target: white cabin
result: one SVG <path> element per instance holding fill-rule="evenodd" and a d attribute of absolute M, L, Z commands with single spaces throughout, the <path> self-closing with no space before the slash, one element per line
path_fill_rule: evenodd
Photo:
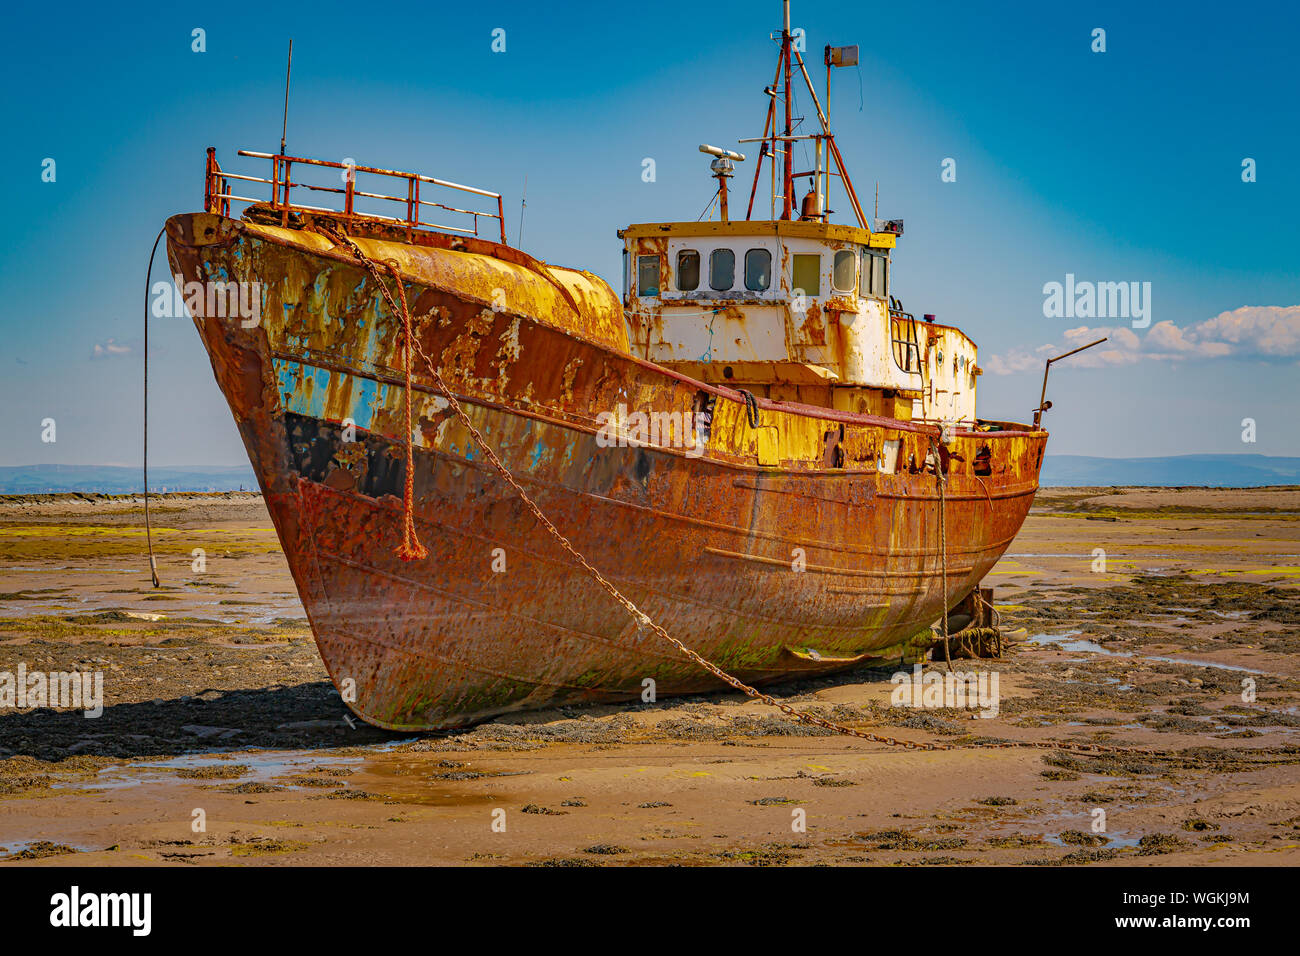
<path fill-rule="evenodd" d="M 974 423 L 978 369 L 975 344 L 960 329 L 916 319 L 890 298 L 890 258 L 899 234 L 806 220 L 637 223 L 618 233 L 625 242 L 623 296 L 634 354 L 704 381 L 744 389 L 769 398 L 903 419 Z"/>

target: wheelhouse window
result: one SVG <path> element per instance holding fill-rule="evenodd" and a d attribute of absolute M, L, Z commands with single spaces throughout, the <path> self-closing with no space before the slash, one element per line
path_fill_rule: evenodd
<path fill-rule="evenodd" d="M 884 299 L 887 295 L 887 258 L 882 255 L 872 255 L 872 289 L 875 296 Z"/>
<path fill-rule="evenodd" d="M 637 257 L 638 296 L 659 296 L 659 255 L 641 255 Z"/>
<path fill-rule="evenodd" d="M 714 249 L 710 255 L 710 275 L 709 280 L 710 288 L 716 291 L 727 291 L 732 289 L 735 283 L 735 252 L 730 249 Z"/>
<path fill-rule="evenodd" d="M 820 296 L 820 264 L 821 258 L 819 254 L 794 254 L 792 258 L 792 289 L 802 291 L 805 296 Z"/>
<path fill-rule="evenodd" d="M 834 258 L 832 278 L 834 291 L 843 293 L 851 292 L 855 289 L 857 280 L 856 269 L 857 256 L 854 250 L 837 250 Z"/>
<path fill-rule="evenodd" d="M 695 250 L 680 250 L 677 257 L 677 268 L 676 283 L 678 291 L 693 291 L 699 288 L 700 274 L 700 253 Z"/>
<path fill-rule="evenodd" d="M 771 253 L 765 249 L 749 249 L 745 255 L 745 289 L 752 291 L 766 291 L 771 283 Z"/>
<path fill-rule="evenodd" d="M 887 281 L 888 261 L 887 257 L 868 251 L 863 252 L 864 257 L 862 265 L 860 281 L 860 294 L 864 296 L 872 296 L 883 299 L 887 298 Z"/>

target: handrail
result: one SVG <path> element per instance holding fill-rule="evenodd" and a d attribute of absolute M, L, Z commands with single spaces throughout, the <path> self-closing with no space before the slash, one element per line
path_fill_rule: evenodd
<path fill-rule="evenodd" d="M 496 220 L 499 227 L 500 243 L 506 244 L 503 203 L 501 194 L 423 175 L 381 168 L 244 150 L 237 151 L 240 156 L 271 161 L 271 178 L 267 178 L 224 172 L 217 161 L 214 146 L 207 149 L 204 208 L 211 213 L 229 215 L 230 201 L 264 204 L 281 213 L 281 225 L 287 226 L 289 214 L 294 211 L 329 212 L 348 219 L 379 220 L 404 225 L 408 231 L 421 228 L 479 236 L 479 219 Z M 471 209 L 420 197 L 421 184 L 458 191 L 496 201 L 496 212 Z M 324 186 L 294 180 L 292 174 L 294 164 L 349 171 L 343 188 Z M 355 173 L 389 177 L 406 181 L 405 195 L 392 195 L 356 189 Z M 292 202 L 291 190 L 295 188 L 344 196 L 343 209 L 338 210 Z M 355 212 L 354 205 L 355 197 L 400 203 L 405 206 L 405 214 L 401 218 Z M 270 201 L 232 194 L 229 180 L 270 185 Z M 432 207 L 472 219 L 472 227 L 436 223 L 423 218 L 423 207 Z"/>
<path fill-rule="evenodd" d="M 907 360 L 905 365 L 899 361 L 899 351 L 896 347 L 892 348 L 896 365 L 903 371 L 907 373 L 923 373 L 916 321 L 913 314 L 900 309 L 890 308 L 888 314 L 891 323 L 890 334 L 891 347 L 902 345 L 906 347 Z M 908 339 L 894 339 L 893 326 L 894 322 L 903 323 L 907 329 Z M 915 354 L 917 367 L 912 369 L 912 358 Z"/>

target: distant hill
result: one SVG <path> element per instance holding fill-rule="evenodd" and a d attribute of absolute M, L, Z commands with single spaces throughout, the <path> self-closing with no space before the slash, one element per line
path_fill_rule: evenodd
<path fill-rule="evenodd" d="M 1300 484 L 1300 458 L 1253 455 L 1196 455 L 1150 458 L 1116 459 L 1047 454 L 1040 483 L 1047 487 L 1150 486 L 1259 487 L 1269 485 Z M 122 494 L 139 492 L 143 487 L 139 467 L 83 465 L 33 465 L 0 467 L 0 494 L 29 494 L 67 492 Z M 256 490 L 257 484 L 250 466 L 158 466 L 150 468 L 151 491 L 159 492 Z"/>
<path fill-rule="evenodd" d="M 1049 452 L 1044 462 L 1040 484 L 1051 487 L 1129 486 L 1159 486 L 1252 487 L 1300 484 L 1300 458 L 1246 454 L 1230 455 L 1196 455 L 1119 459 L 1066 455 L 1053 455 Z"/>
<path fill-rule="evenodd" d="M 27 494 L 71 492 L 114 494 L 135 493 L 143 489 L 140 467 L 85 465 L 31 465 L 27 466 L 0 466 L 0 494 Z M 244 466 L 151 466 L 149 476 L 151 492 L 212 491 L 256 490 L 257 486 L 251 467 Z"/>

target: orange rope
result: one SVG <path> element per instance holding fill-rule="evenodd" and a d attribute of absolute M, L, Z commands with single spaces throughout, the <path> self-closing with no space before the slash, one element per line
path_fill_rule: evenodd
<path fill-rule="evenodd" d="M 403 348 L 405 379 L 406 453 L 403 511 L 403 541 L 394 552 L 403 561 L 413 561 L 427 558 L 427 551 L 418 540 L 414 526 L 413 487 L 414 464 L 413 455 L 413 417 L 411 396 L 412 392 L 412 338 L 411 319 L 403 284 L 397 264 L 394 260 L 387 260 L 384 264 L 394 279 L 401 301 L 404 324 L 404 337 Z"/>

